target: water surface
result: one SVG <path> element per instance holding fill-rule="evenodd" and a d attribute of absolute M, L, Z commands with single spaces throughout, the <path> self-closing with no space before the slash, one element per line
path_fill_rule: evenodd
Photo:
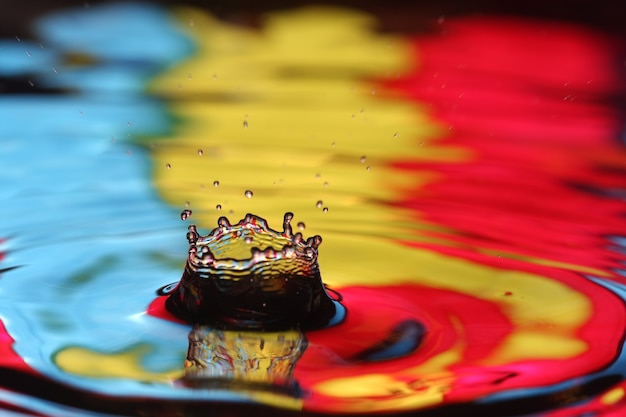
<path fill-rule="evenodd" d="M 10 39 L 2 41 L 1 77 L 29 80 L 23 94 L 2 95 L 2 161 L 2 268 L 12 268 L 0 276 L 3 371 L 0 405 L 17 412 L 45 415 L 169 413 L 225 404 L 267 406 L 289 411 L 358 413 L 415 411 L 444 414 L 540 415 L 609 415 L 624 407 L 623 332 L 626 316 L 624 306 L 624 151 L 619 139 L 624 125 L 614 101 L 624 89 L 615 66 L 616 42 L 577 26 L 500 18 L 442 20 L 437 33 L 412 37 L 384 35 L 375 31 L 376 18 L 352 10 L 311 8 L 272 12 L 257 30 L 222 22 L 196 9 L 164 10 L 144 5 L 113 5 L 61 12 L 35 22 L 36 41 Z M 319 262 L 323 281 L 341 293 L 348 314 L 340 325 L 305 333 L 308 343 L 293 372 L 299 394 L 269 393 L 255 389 L 194 389 L 175 383 L 182 377 L 191 326 L 148 313 L 159 288 L 180 278 L 186 257 L 186 227 L 179 214 L 184 208 L 194 211 L 189 220 L 208 233 L 222 214 L 236 222 L 250 211 L 279 226 L 284 212 L 293 210 L 307 235 L 322 234 Z M 410 323 L 421 323 L 427 332 L 417 347 Z"/>

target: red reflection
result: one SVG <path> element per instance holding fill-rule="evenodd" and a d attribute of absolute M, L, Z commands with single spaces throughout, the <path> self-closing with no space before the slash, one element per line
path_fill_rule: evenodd
<path fill-rule="evenodd" d="M 405 172 L 437 172 L 439 180 L 427 185 L 405 190 L 406 197 L 393 204 L 414 210 L 417 217 L 450 229 L 430 234 L 448 242 L 423 246 L 465 257 L 480 258 L 474 251 L 487 249 L 607 270 L 619 267 L 626 256 L 609 250 L 606 235 L 626 230 L 626 203 L 592 191 L 626 188 L 626 154 L 617 142 L 621 126 L 617 113 L 605 102 L 618 92 L 623 91 L 613 64 L 616 51 L 608 40 L 579 28 L 563 25 L 499 19 L 464 19 L 445 23 L 440 36 L 414 39 L 416 71 L 398 80 L 385 82 L 385 86 L 411 100 L 429 104 L 436 119 L 451 130 L 442 145 L 470 150 L 473 156 L 470 161 L 455 163 L 433 163 L 413 161 L 395 161 L 392 166 Z M 493 256 L 491 264 L 502 262 Z"/>

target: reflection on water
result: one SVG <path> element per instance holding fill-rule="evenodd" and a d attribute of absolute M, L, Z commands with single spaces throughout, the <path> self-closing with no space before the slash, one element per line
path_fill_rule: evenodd
<path fill-rule="evenodd" d="M 86 415 L 98 413 L 168 415 L 219 407 L 273 406 L 280 410 L 357 413 L 419 410 L 426 415 L 601 415 L 624 410 L 625 381 L 622 348 L 626 318 L 624 303 L 624 149 L 617 143 L 622 125 L 612 99 L 624 89 L 612 62 L 616 54 L 612 41 L 585 29 L 555 23 L 485 18 L 442 21 L 439 33 L 414 37 L 381 35 L 374 30 L 375 18 L 351 10 L 311 8 L 271 13 L 258 30 L 227 24 L 194 9 L 163 10 L 148 6 L 111 5 L 64 12 L 42 18 L 35 26 L 37 41 L 5 40 L 0 43 L 0 78 L 31 93 L 0 96 L 3 217 L 0 304 L 0 404 L 9 410 L 47 415 Z M 221 215 L 240 218 L 249 211 L 280 225 L 282 212 L 295 211 L 309 235 L 325 236 L 319 260 L 323 280 L 340 293 L 347 312 L 340 325 L 308 332 L 237 334 L 209 327 L 192 327 L 164 315 L 164 297 L 155 297 L 154 290 L 179 279 L 185 263 L 183 208 L 200 229 L 212 227 Z M 290 388 L 277 393 L 265 388 L 276 382 Z M 198 376 L 212 383 L 188 384 Z"/>
<path fill-rule="evenodd" d="M 205 326 L 194 326 L 189 336 L 189 347 L 185 364 L 185 375 L 182 381 L 183 385 L 198 388 L 213 388 L 225 386 L 231 389 L 251 389 L 284 390 L 286 394 L 297 398 L 301 396 L 293 375 L 294 369 L 307 344 L 305 334 L 298 330 L 290 330 L 279 332 L 265 332 L 220 330 Z"/>

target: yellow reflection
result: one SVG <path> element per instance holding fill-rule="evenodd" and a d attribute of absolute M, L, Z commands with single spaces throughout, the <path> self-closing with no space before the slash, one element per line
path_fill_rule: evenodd
<path fill-rule="evenodd" d="M 148 382 L 160 382 L 165 383 L 182 376 L 183 372 L 182 368 L 160 372 L 152 372 L 145 369 L 140 365 L 144 356 L 150 352 L 150 347 L 146 345 L 137 345 L 124 351 L 113 353 L 103 353 L 80 347 L 69 347 L 61 350 L 54 356 L 54 361 L 61 370 L 76 375 L 98 378 L 124 378 Z"/>
<path fill-rule="evenodd" d="M 615 404 L 624 398 L 625 393 L 624 389 L 620 387 L 621 388 L 615 388 L 608 391 L 600 397 L 600 402 L 605 405 L 611 405 Z"/>
<path fill-rule="evenodd" d="M 465 150 L 437 147 L 433 142 L 440 130 L 416 104 L 390 99 L 381 99 L 369 79 L 392 77 L 408 69 L 410 58 L 407 44 L 399 38 L 377 34 L 372 29 L 374 22 L 368 15 L 340 9 L 309 8 L 268 15 L 263 30 L 255 31 L 218 22 L 202 12 L 190 9 L 181 10 L 179 17 L 199 45 L 198 53 L 185 64 L 170 71 L 153 83 L 152 91 L 173 98 L 171 110 L 181 121 L 173 136 L 154 141 L 155 183 L 167 202 L 180 208 L 189 200 L 194 210 L 193 221 L 206 228 L 214 227 L 217 217 L 225 214 L 236 221 L 249 211 L 265 217 L 271 225 L 281 225 L 283 211 L 292 211 L 307 224 L 306 234 L 323 234 L 327 239 L 344 230 L 369 234 L 390 234 L 389 226 L 403 224 L 396 215 L 374 202 L 393 198 L 400 188 L 416 184 L 385 168 L 384 164 L 390 159 L 410 156 L 415 159 L 456 161 L 469 156 Z M 420 182 L 432 181 L 433 175 L 424 175 Z M 244 193 L 249 188 L 255 195 L 247 199 Z M 315 206 L 320 199 L 327 212 Z M 212 186 L 216 179 L 220 187 Z"/>
<path fill-rule="evenodd" d="M 430 381 L 421 381 L 416 384 L 402 381 L 385 374 L 369 374 L 367 375 L 345 378 L 337 378 L 316 386 L 316 390 L 325 395 L 347 400 L 354 398 L 359 398 L 359 402 L 348 402 L 346 408 L 353 412 L 372 412 L 390 410 L 410 410 L 435 405 L 442 402 L 444 393 L 450 383 L 446 378 Z"/>

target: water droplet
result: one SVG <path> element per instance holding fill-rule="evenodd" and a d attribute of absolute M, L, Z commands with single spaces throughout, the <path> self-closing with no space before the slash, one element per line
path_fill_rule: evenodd
<path fill-rule="evenodd" d="M 202 149 L 198 149 L 197 153 L 199 153 L 197 154 L 201 156 L 203 155 L 203 151 Z"/>
<path fill-rule="evenodd" d="M 190 206 L 190 202 L 188 201 L 185 202 L 185 207 L 189 207 Z"/>
<path fill-rule="evenodd" d="M 324 182 L 323 185 L 324 187 L 328 187 L 329 185 L 329 183 L 328 182 Z"/>
<path fill-rule="evenodd" d="M 171 169 L 171 164 L 167 163 L 166 166 L 166 167 L 168 170 Z"/>
<path fill-rule="evenodd" d="M 197 232 L 196 226 L 191 224 L 188 228 L 188 232 L 186 235 L 187 241 L 188 239 L 189 244 L 191 244 L 195 243 L 198 239 L 199 235 Z"/>
<path fill-rule="evenodd" d="M 244 119 L 243 124 L 244 129 L 247 129 L 248 127 L 248 123 L 246 119 L 245 121 Z"/>
<path fill-rule="evenodd" d="M 216 205 L 216 210 L 220 211 L 222 208 L 223 207 L 219 204 Z"/>
<path fill-rule="evenodd" d="M 15 40 L 16 38 L 17 42 L 21 42 L 21 40 L 16 34 L 15 36 Z"/>
<path fill-rule="evenodd" d="M 58 70 L 54 67 L 52 67 L 52 71 L 56 74 L 58 74 Z"/>
<path fill-rule="evenodd" d="M 360 164 L 361 162 L 362 164 L 366 162 L 366 156 L 361 156 L 360 160 Z"/>
<path fill-rule="evenodd" d="M 180 216 L 183 221 L 187 220 L 192 214 L 192 211 L 188 209 L 182 211 Z"/>
<path fill-rule="evenodd" d="M 246 190 L 244 194 L 247 198 L 252 198 L 253 196 L 253 192 L 250 190 Z"/>
<path fill-rule="evenodd" d="M 395 132 L 393 136 L 394 139 L 397 139 L 398 137 L 398 132 Z"/>
<path fill-rule="evenodd" d="M 321 245 L 322 241 L 322 237 L 318 235 L 316 235 L 311 238 L 311 242 L 309 244 L 307 240 L 307 244 L 311 246 L 316 249 Z"/>
<path fill-rule="evenodd" d="M 337 146 L 336 145 L 336 142 L 332 142 L 331 145 L 333 147 Z"/>
<path fill-rule="evenodd" d="M 315 178 L 320 178 L 321 176 L 321 174 L 320 173 L 316 173 L 315 176 Z"/>
<path fill-rule="evenodd" d="M 370 165 L 369 167 L 368 165 L 366 168 L 367 171 L 370 171 L 371 169 Z"/>
<path fill-rule="evenodd" d="M 297 226 L 299 230 L 305 230 L 306 226 L 304 222 L 298 222 Z"/>
<path fill-rule="evenodd" d="M 316 203 L 316 207 L 318 208 L 322 208 L 323 204 L 323 201 L 322 200 L 318 200 Z"/>
<path fill-rule="evenodd" d="M 328 211 L 328 207 L 325 207 L 321 210 L 325 213 L 329 212 Z"/>
<path fill-rule="evenodd" d="M 28 57 L 32 57 L 32 53 L 31 55 L 30 51 L 26 50 L 28 51 L 25 51 L 25 52 Z"/>
<path fill-rule="evenodd" d="M 213 183 L 214 188 L 215 187 L 218 187 L 220 185 L 219 181 L 215 180 Z"/>

